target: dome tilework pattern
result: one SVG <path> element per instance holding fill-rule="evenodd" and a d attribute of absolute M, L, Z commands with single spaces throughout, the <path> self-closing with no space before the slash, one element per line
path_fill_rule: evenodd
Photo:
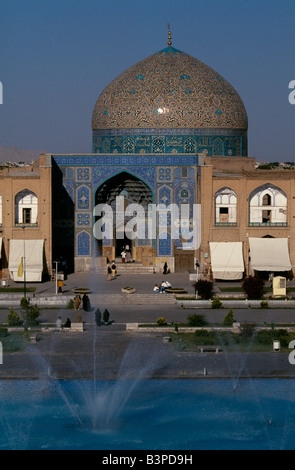
<path fill-rule="evenodd" d="M 150 128 L 165 129 L 187 129 L 191 128 L 216 129 L 233 129 L 248 130 L 248 120 L 245 107 L 238 93 L 225 79 L 210 67 L 189 55 L 170 46 L 155 54 L 139 62 L 120 75 L 105 88 L 99 97 L 95 105 L 92 118 L 92 130 L 115 129 L 146 129 Z"/>

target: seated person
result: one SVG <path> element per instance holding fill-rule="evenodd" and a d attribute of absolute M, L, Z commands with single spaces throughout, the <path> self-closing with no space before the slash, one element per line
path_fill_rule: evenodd
<path fill-rule="evenodd" d="M 61 329 L 62 327 L 62 322 L 61 317 L 58 317 L 57 321 L 56 322 L 56 329 Z"/>
<path fill-rule="evenodd" d="M 160 289 L 156 284 L 153 289 L 153 292 L 158 293 L 160 292 Z"/>
<path fill-rule="evenodd" d="M 169 281 L 165 281 L 161 284 L 166 288 L 164 289 L 171 288 L 172 287 L 171 283 Z"/>
<path fill-rule="evenodd" d="M 71 328 L 71 321 L 68 317 L 64 325 L 64 328 Z"/>
<path fill-rule="evenodd" d="M 166 292 L 165 291 L 166 287 L 165 286 L 165 282 L 163 281 L 160 286 L 160 293 Z"/>

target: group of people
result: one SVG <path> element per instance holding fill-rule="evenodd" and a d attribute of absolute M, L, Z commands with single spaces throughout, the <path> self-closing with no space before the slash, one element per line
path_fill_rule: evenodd
<path fill-rule="evenodd" d="M 98 307 L 95 312 L 95 321 L 97 326 L 106 325 L 111 324 L 110 320 L 110 315 L 109 311 L 105 308 L 103 315 L 101 313 Z M 56 321 L 56 328 L 57 330 L 61 330 L 64 328 L 71 328 L 72 321 L 68 317 L 64 325 L 62 322 L 62 318 L 59 316 Z"/>
<path fill-rule="evenodd" d="M 123 251 L 121 253 L 122 263 L 130 263 L 131 261 L 131 252 L 130 247 L 127 243 L 127 245 L 123 247 Z"/>
<path fill-rule="evenodd" d="M 56 328 L 57 330 L 61 330 L 63 328 L 71 328 L 71 321 L 68 317 L 64 325 L 63 326 L 61 317 L 58 317 L 57 321 L 56 322 Z"/>
<path fill-rule="evenodd" d="M 85 294 L 84 294 L 82 299 L 81 296 L 82 295 L 76 295 L 74 299 L 74 310 L 77 311 L 78 311 L 83 308 L 86 312 L 91 310 L 91 306 L 89 298 L 87 294 Z"/>
<path fill-rule="evenodd" d="M 156 284 L 153 289 L 154 293 L 165 293 L 166 289 L 172 287 L 171 283 L 168 281 L 162 281 L 162 282 L 159 286 Z"/>

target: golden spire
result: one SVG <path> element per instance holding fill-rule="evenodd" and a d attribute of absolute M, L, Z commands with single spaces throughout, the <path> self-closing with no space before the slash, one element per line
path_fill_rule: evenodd
<path fill-rule="evenodd" d="M 168 22 L 168 45 L 169 47 L 172 45 L 171 36 L 170 25 Z"/>

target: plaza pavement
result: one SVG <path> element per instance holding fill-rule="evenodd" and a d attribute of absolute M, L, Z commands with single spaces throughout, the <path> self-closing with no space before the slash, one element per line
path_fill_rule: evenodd
<path fill-rule="evenodd" d="M 184 322 L 191 313 L 204 313 L 209 323 L 221 323 L 227 311 L 207 309 L 200 310 L 190 309 L 183 309 L 174 304 L 155 304 L 153 299 L 161 295 L 152 293 L 153 285 L 167 278 L 174 287 L 183 287 L 193 295 L 194 291 L 188 274 L 171 274 L 165 277 L 160 274 L 136 275 L 122 275 L 109 283 L 103 274 L 80 273 L 69 276 L 65 282 L 63 296 L 73 297 L 73 289 L 77 287 L 91 288 L 90 298 L 92 306 L 92 312 L 80 311 L 86 328 L 85 333 L 61 332 L 43 332 L 40 336 L 41 340 L 34 344 L 29 343 L 24 351 L 4 354 L 4 363 L 0 367 L 0 378 L 34 378 L 51 377 L 72 379 L 81 378 L 114 379 L 119 377 L 130 378 L 204 378 L 223 377 L 231 379 L 235 382 L 240 378 L 255 377 L 294 377 L 295 369 L 289 362 L 287 353 L 254 353 L 250 351 L 245 353 L 191 353 L 179 350 L 177 339 L 167 344 L 163 342 L 164 333 L 160 331 L 151 333 L 140 331 L 126 331 L 126 323 L 155 323 L 159 316 L 164 316 L 167 322 Z M 245 309 L 234 309 L 235 321 L 252 321 L 260 324 L 267 323 L 295 323 L 294 309 Z M 138 294 L 147 295 L 148 299 L 145 305 L 124 304 L 120 305 L 104 300 L 120 294 L 121 288 L 127 286 L 135 287 Z M 74 322 L 78 313 L 61 306 L 56 308 L 42 308 L 41 322 L 54 323 L 59 315 L 64 322 L 68 317 Z M 103 313 L 104 308 L 108 308 L 112 325 L 97 327 L 94 321 L 94 311 L 98 306 Z M 49 296 L 55 294 L 55 283 L 49 282 L 36 285 L 36 296 Z M 0 322 L 5 321 L 10 305 L 0 308 Z M 100 293 L 105 303 L 99 302 Z"/>
<path fill-rule="evenodd" d="M 66 300 L 74 297 L 74 288 L 88 288 L 92 291 L 89 295 L 92 309 L 90 313 L 79 310 L 83 321 L 90 324 L 94 322 L 94 312 L 98 307 L 103 314 L 104 309 L 108 309 L 114 324 L 139 323 L 155 323 L 159 317 L 164 317 L 168 323 L 175 322 L 186 322 L 189 315 L 195 313 L 203 313 L 209 323 L 220 324 L 227 312 L 226 308 L 219 310 L 205 308 L 197 309 L 182 308 L 174 303 L 174 297 L 170 294 L 153 294 L 153 288 L 155 284 L 159 284 L 164 280 L 168 280 L 173 287 L 184 288 L 189 294 L 194 295 L 193 283 L 189 279 L 189 273 L 177 274 L 150 274 L 144 275 L 120 273 L 119 265 L 119 274 L 115 280 L 107 281 L 105 274 L 91 273 L 79 273 L 71 274 L 64 282 L 63 295 L 55 296 L 56 288 L 55 283 L 50 281 L 40 284 L 27 284 L 36 288 L 35 298 L 41 297 L 46 298 L 54 298 L 60 301 L 60 305 L 48 308 L 44 306 L 41 310 L 41 322 L 54 323 L 59 315 L 64 322 L 69 317 L 72 322 L 76 320 L 77 313 L 66 308 Z M 246 308 L 242 306 L 234 309 L 234 317 L 237 322 L 254 322 L 258 324 L 269 323 L 288 324 L 295 323 L 295 310 L 293 306 L 289 308 L 274 308 L 263 310 L 259 308 Z M 10 306 L 9 300 L 0 306 L 0 322 L 5 323 Z M 121 288 L 128 286 L 136 288 L 136 294 L 122 295 Z M 217 292 L 222 285 L 238 287 L 238 282 L 216 283 L 214 288 Z M 22 283 L 14 283 L 10 281 L 10 286 L 22 287 Z M 17 294 L 17 306 L 22 294 Z M 14 298 L 14 294 L 9 294 L 10 298 Z M 292 281 L 291 286 L 295 285 Z"/>

